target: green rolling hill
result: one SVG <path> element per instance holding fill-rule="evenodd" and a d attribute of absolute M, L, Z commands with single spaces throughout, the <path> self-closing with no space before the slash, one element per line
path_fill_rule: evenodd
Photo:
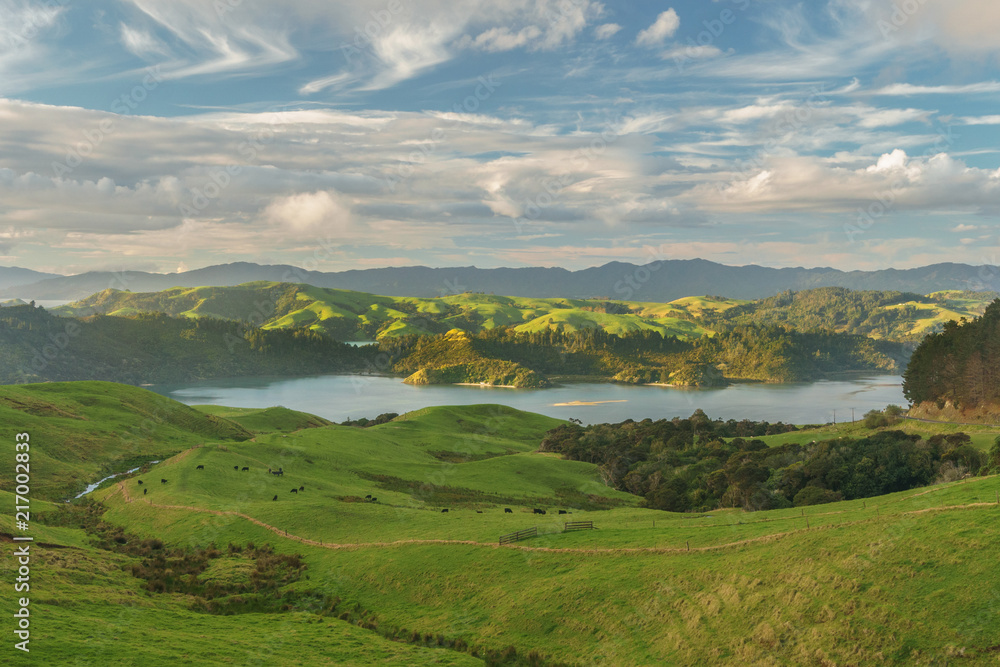
<path fill-rule="evenodd" d="M 695 317 L 711 310 L 720 311 L 743 302 L 732 300 L 683 299 L 673 304 L 609 302 L 604 300 L 518 298 L 479 294 L 464 294 L 439 298 L 391 297 L 341 290 L 283 283 L 256 282 L 233 287 L 174 288 L 160 292 L 140 293 L 106 290 L 74 303 L 52 310 L 59 315 L 84 316 L 95 314 L 130 315 L 141 312 L 161 312 L 170 315 L 196 318 L 207 317 L 250 321 L 265 328 L 308 328 L 320 331 L 340 340 L 368 340 L 412 334 L 438 334 L 456 328 L 473 332 L 503 326 L 527 333 L 551 329 L 572 332 L 587 328 L 601 328 L 611 333 L 650 330 L 685 339 L 697 338 L 711 332 L 693 321 Z"/>
<path fill-rule="evenodd" d="M 798 331 L 830 331 L 912 343 L 930 332 L 940 331 L 946 321 L 977 317 L 998 294 L 952 291 L 935 292 L 927 296 L 902 292 L 864 292 L 835 287 L 783 293 L 753 302 L 719 297 L 691 296 L 664 303 L 554 298 L 511 297 L 472 293 L 435 298 L 396 297 L 286 283 L 258 282 L 231 287 L 172 288 L 161 292 L 137 293 L 108 290 L 53 310 L 56 314 L 74 316 L 98 314 L 117 315 L 158 312 L 178 317 L 231 319 L 250 322 L 265 329 L 309 328 L 341 340 L 374 340 L 411 334 L 428 335 L 459 329 L 472 333 L 505 326 L 523 334 L 552 330 L 568 333 L 597 328 L 618 335 L 647 330 L 688 341 L 738 326 L 786 326 Z"/>
<path fill-rule="evenodd" d="M 161 414 L 151 447 L 169 459 L 91 494 L 102 505 L 45 503 L 60 496 L 55 484 L 33 499 L 34 567 L 45 575 L 32 580 L 33 646 L 55 663 L 188 664 L 610 665 L 691 664 L 995 664 L 1000 618 L 1000 581 L 992 551 L 1000 535 L 1000 477 L 978 477 L 860 500 L 761 512 L 726 510 L 680 514 L 640 508 L 636 497 L 604 487 L 595 465 L 538 452 L 538 442 L 559 421 L 498 406 L 424 409 L 369 428 L 319 425 L 283 410 L 259 411 L 213 408 L 214 418 L 134 388 L 82 383 L 20 387 L 14 399 L 48 414 L 5 413 L 3 421 L 32 431 L 33 454 L 46 462 L 33 472 L 38 484 L 51 474 L 66 480 L 80 464 L 59 458 L 68 441 L 87 431 L 110 433 L 156 409 Z M 87 475 L 113 463 L 121 453 L 96 441 L 88 446 Z M 539 536 L 500 548 L 498 535 L 535 526 Z M 565 520 L 593 521 L 597 529 L 565 533 Z M 242 420 L 258 434 L 252 439 L 228 417 Z M 0 546 L 6 564 L 14 547 L 7 536 Z M 9 507 L 15 500 L 5 488 L 0 497 Z M 13 661 L 12 641 L 0 653 Z M 60 420 L 81 422 L 75 431 Z M 282 477 L 266 471 L 281 466 Z"/>

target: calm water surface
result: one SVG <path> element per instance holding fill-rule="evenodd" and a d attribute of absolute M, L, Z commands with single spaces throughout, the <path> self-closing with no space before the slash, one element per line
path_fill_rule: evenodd
<path fill-rule="evenodd" d="M 712 418 L 765 420 L 801 424 L 825 423 L 850 420 L 852 408 L 857 419 L 870 409 L 881 409 L 889 404 L 906 405 L 898 375 L 796 384 L 741 384 L 719 389 L 689 389 L 609 384 L 574 384 L 542 390 L 489 388 L 462 386 L 412 386 L 403 384 L 401 378 L 347 375 L 329 375 L 303 378 L 264 378 L 149 387 L 186 404 L 209 404 L 257 408 L 280 406 L 311 413 L 337 422 L 362 417 L 373 418 L 384 411 L 401 413 L 429 406 L 496 403 L 564 419 L 574 417 L 586 423 L 619 422 L 628 419 L 687 417 L 699 407 Z M 592 405 L 557 405 L 576 402 Z"/>

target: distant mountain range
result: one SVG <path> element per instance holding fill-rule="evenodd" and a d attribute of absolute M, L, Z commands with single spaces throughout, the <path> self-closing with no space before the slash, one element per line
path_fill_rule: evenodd
<path fill-rule="evenodd" d="M 845 272 L 830 268 L 769 268 L 752 265 L 737 267 L 697 259 L 663 261 L 641 266 L 618 262 L 576 271 L 543 267 L 483 269 L 472 267 L 433 268 L 417 266 L 327 272 L 309 271 L 287 265 L 262 265 L 239 262 L 172 274 L 92 272 L 71 276 L 60 276 L 16 268 L 0 268 L 0 297 L 30 299 L 80 299 L 108 288 L 138 292 L 160 291 L 172 287 L 233 286 L 252 281 L 293 282 L 394 296 L 437 297 L 472 291 L 524 297 L 607 298 L 635 301 L 670 301 L 692 295 L 718 295 L 739 299 L 761 299 L 789 289 L 797 291 L 819 287 L 844 287 L 856 290 L 893 290 L 925 294 L 942 290 L 979 290 L 1000 288 L 1000 272 L 994 267 L 978 267 L 948 262 L 914 269 Z"/>
<path fill-rule="evenodd" d="M 44 273 L 17 267 L 0 267 L 0 291 L 5 291 L 15 287 L 34 284 L 47 279 L 63 279 L 66 277 L 56 274 Z"/>

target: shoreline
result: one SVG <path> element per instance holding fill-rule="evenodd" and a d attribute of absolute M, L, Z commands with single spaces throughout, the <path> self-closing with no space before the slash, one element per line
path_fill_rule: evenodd
<path fill-rule="evenodd" d="M 504 388 L 516 389 L 520 388 L 513 385 L 496 385 L 485 383 L 452 383 L 452 385 L 457 386 L 470 386 L 477 387 L 500 388 Z"/>

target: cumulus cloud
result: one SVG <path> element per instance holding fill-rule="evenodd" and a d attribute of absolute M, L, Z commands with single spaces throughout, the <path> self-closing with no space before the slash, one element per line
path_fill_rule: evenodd
<path fill-rule="evenodd" d="M 891 210 L 947 211 L 979 213 L 1000 211 L 1000 171 L 974 168 L 944 153 L 914 159 L 899 149 L 882 155 L 872 164 L 856 169 L 833 165 L 817 158 L 805 156 L 777 157 L 767 160 L 766 167 L 748 174 L 734 174 L 731 180 L 713 185 L 699 185 L 684 195 L 683 199 L 713 210 L 770 211 L 810 210 L 817 212 L 850 212 L 877 202 Z"/>
<path fill-rule="evenodd" d="M 661 44 L 668 38 L 673 36 L 676 32 L 680 25 L 680 20 L 678 15 L 674 9 L 671 8 L 659 14 L 655 22 L 647 28 L 639 32 L 636 38 L 636 44 L 643 46 L 657 46 Z"/>
<path fill-rule="evenodd" d="M 294 194 L 276 198 L 261 212 L 264 219 L 296 235 L 326 233 L 343 233 L 352 227 L 352 218 L 349 206 L 344 203 L 338 193 L 330 191 L 319 191 Z"/>

